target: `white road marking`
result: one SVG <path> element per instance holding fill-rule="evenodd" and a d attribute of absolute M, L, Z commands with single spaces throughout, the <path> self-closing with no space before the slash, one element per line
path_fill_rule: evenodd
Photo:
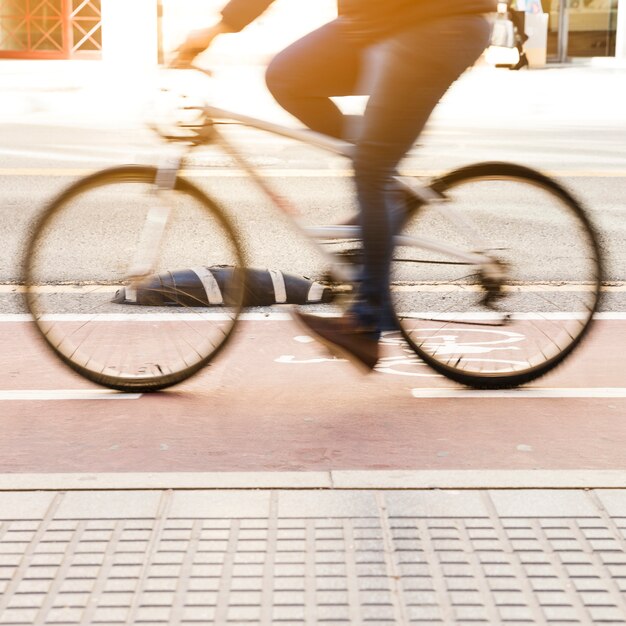
<path fill-rule="evenodd" d="M 552 284 L 548 283 L 529 283 L 521 285 L 505 285 L 502 290 L 506 293 L 537 293 L 588 292 L 592 292 L 595 286 L 587 283 L 556 283 Z M 442 283 L 430 284 L 427 283 L 423 284 L 401 285 L 391 285 L 391 292 L 479 292 L 484 291 L 481 285 L 466 285 Z M 600 288 L 602 292 L 626 291 L 626 283 L 622 282 L 604 286 Z"/>
<path fill-rule="evenodd" d="M 46 401 L 69 400 L 134 400 L 138 399 L 143 395 L 140 393 L 125 393 L 107 389 L 95 390 L 60 390 L 0 390 L 0 401 Z"/>
<path fill-rule="evenodd" d="M 263 176 L 269 178 L 345 178 L 353 176 L 353 171 L 349 169 L 268 169 L 258 168 Z M 93 173 L 93 169 L 81 168 L 8 168 L 0 168 L 0 176 L 72 177 L 81 176 Z M 626 170 L 550 170 L 550 176 L 565 178 L 626 178 Z M 193 178 L 248 178 L 247 173 L 234 169 L 226 169 L 220 170 L 207 167 L 206 169 L 190 170 L 184 170 L 179 173 L 183 176 Z M 441 174 L 441 170 L 403 170 L 403 176 L 432 177 Z"/>
<path fill-rule="evenodd" d="M 128 321 L 216 321 L 227 321 L 233 318 L 223 313 L 216 312 L 214 313 L 189 313 L 185 314 L 169 313 L 104 314 L 95 315 L 91 314 L 68 314 L 48 315 L 43 318 L 44 321 L 63 321 L 67 322 L 92 320 L 113 322 Z M 291 313 L 277 312 L 249 312 L 240 314 L 239 321 L 289 321 L 293 319 Z M 513 314 L 517 320 L 535 320 L 539 319 L 560 320 L 580 319 L 580 314 L 564 313 L 547 314 L 527 313 Z M 0 323 L 13 323 L 32 322 L 32 317 L 28 314 L 0 314 Z M 594 315 L 594 320 L 603 321 L 621 321 L 626 320 L 626 312 L 603 312 Z M 491 319 L 485 314 L 469 314 L 458 314 L 459 320 L 486 320 Z M 319 316 L 331 316 L 337 314 L 313 310 Z M 425 317 L 432 317 L 433 313 L 413 313 L 417 318 L 421 315 Z M 432 324 L 432 319 L 423 319 L 424 324 Z"/>
<path fill-rule="evenodd" d="M 277 363 L 288 364 L 314 364 L 328 362 L 344 362 L 347 360 L 338 358 L 330 357 L 325 357 L 306 359 L 298 359 L 292 355 L 283 355 L 273 360 Z"/>
<path fill-rule="evenodd" d="M 101 146 L 96 144 L 91 146 L 67 146 L 59 145 L 50 150 L 43 149 L 15 148 L 0 148 L 0 158 L 5 157 L 8 162 L 11 157 L 29 159 L 38 159 L 46 161 L 76 163 L 76 167 L 85 166 L 92 164 L 97 167 L 104 163 L 123 165 L 134 164 L 138 165 L 151 164 L 159 150 L 159 146 L 130 146 L 126 149 L 110 146 Z M 66 168 L 61 165 L 57 168 L 50 168 L 56 171 L 72 171 L 72 167 Z M 16 169 L 20 171 L 26 171 L 32 169 L 27 166 L 17 168 L 2 168 L 6 169 Z M 39 167 L 44 171 L 49 168 Z"/>
<path fill-rule="evenodd" d="M 527 283 L 529 284 L 505 286 L 503 291 L 514 293 L 537 293 L 592 292 L 592 286 L 584 283 L 571 283 L 567 284 L 557 283 Z M 120 286 L 115 284 L 77 284 L 42 285 L 32 286 L 31 291 L 37 293 L 78 293 L 115 292 Z M 422 283 L 424 284 L 402 285 L 391 286 L 391 290 L 395 292 L 479 292 L 483 289 L 477 285 L 440 284 Z M 600 290 L 607 293 L 618 292 L 626 292 L 626 281 L 617 281 L 607 285 L 603 285 Z M 13 284 L 0 284 L 0 294 L 7 293 L 24 293 L 26 289 L 25 285 Z M 269 270 L 273 273 L 277 270 Z M 317 286 L 322 289 L 322 285 Z M 311 294 L 308 299 L 312 299 Z"/>
<path fill-rule="evenodd" d="M 94 315 L 90 314 L 68 314 L 48 315 L 43 317 L 43 321 L 54 321 L 75 322 L 89 320 L 93 321 L 116 322 L 134 321 L 141 322 L 168 321 L 227 321 L 233 318 L 225 314 L 217 313 L 188 314 L 166 313 L 109 314 Z M 271 313 L 244 313 L 238 318 L 242 321 L 286 321 L 294 319 L 289 313 Z M 0 314 L 0 323 L 15 323 L 32 322 L 33 318 L 28 314 Z"/>
<path fill-rule="evenodd" d="M 33 286 L 31 291 L 35 293 L 75 293 L 79 294 L 92 293 L 114 293 L 121 287 L 118 285 L 96 284 L 84 284 L 80 285 L 66 284 L 60 284 L 58 285 L 43 285 Z M 0 294 L 5 293 L 25 293 L 27 288 L 23 285 L 4 284 L 0 286 Z"/>
<path fill-rule="evenodd" d="M 419 399 L 483 398 L 521 398 L 525 399 L 570 398 L 626 398 L 626 388 L 606 388 L 602 387 L 594 388 L 538 388 L 523 387 L 514 389 L 492 390 L 482 390 L 462 388 L 412 388 L 412 397 Z"/>

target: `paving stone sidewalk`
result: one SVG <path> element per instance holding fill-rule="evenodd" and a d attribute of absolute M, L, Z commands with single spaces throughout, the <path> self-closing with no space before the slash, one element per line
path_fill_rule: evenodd
<path fill-rule="evenodd" d="M 626 489 L 493 490 L 266 490 L 155 489 L 106 491 L 0 491 L 0 625 L 33 624 L 400 624 L 626 624 Z"/>

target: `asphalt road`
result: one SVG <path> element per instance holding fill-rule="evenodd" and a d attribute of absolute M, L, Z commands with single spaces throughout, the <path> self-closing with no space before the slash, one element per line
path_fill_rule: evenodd
<path fill-rule="evenodd" d="M 441 127 L 434 124 L 404 165 L 408 171 L 427 175 L 479 160 L 514 160 L 556 176 L 584 202 L 600 230 L 613 288 L 603 303 L 603 311 L 615 311 L 618 319 L 602 319 L 593 335 L 565 366 L 521 394 L 486 398 L 458 389 L 391 345 L 381 371 L 365 379 L 341 361 L 330 360 L 289 321 L 271 319 L 278 309 L 265 321 L 244 322 L 234 345 L 217 363 L 187 383 L 166 393 L 140 396 L 112 396 L 69 373 L 35 343 L 23 318 L 14 316 L 23 311 L 20 299 L 5 286 L 0 294 L 3 344 L 0 371 L 1 472 L 79 471 L 160 471 L 364 469 L 602 469 L 623 467 L 624 436 L 621 420 L 626 411 L 623 352 L 626 303 L 622 295 L 626 274 L 626 152 L 626 129 L 557 127 L 530 134 L 527 129 Z M 19 257 L 33 220 L 49 198 L 82 175 L 104 166 L 131 162 L 155 163 L 160 145 L 142 130 L 118 131 L 15 124 L 0 129 L 4 141 L 0 150 L 0 212 L 5 238 L 0 250 L 0 286 L 15 282 L 19 275 Z M 350 215 L 354 208 L 347 165 L 314 150 L 239 129 L 231 129 L 256 164 L 264 168 L 279 192 L 297 200 L 307 214 L 321 220 Z M 253 231 L 252 263 L 305 273 L 311 268 L 286 223 L 266 218 L 266 202 L 228 170 L 229 160 L 212 150 L 195 156 L 188 171 L 194 182 L 229 206 L 235 217 Z"/>
<path fill-rule="evenodd" d="M 0 473 L 15 472 L 159 472 L 384 470 L 571 470 L 622 469 L 625 438 L 623 419 L 626 412 L 625 359 L 621 346 L 626 338 L 626 320 L 600 320 L 593 335 L 567 363 L 553 373 L 523 389 L 487 394 L 457 387 L 428 369 L 391 337 L 387 337 L 378 371 L 365 377 L 345 361 L 331 359 L 290 320 L 273 318 L 243 321 L 234 342 L 215 363 L 182 385 L 157 394 L 114 394 L 85 382 L 54 360 L 36 341 L 26 323 L 3 318 L 0 324 L 3 340 L 0 368 Z"/>
<path fill-rule="evenodd" d="M 487 160 L 513 161 L 539 169 L 557 178 L 586 206 L 601 235 L 606 261 L 607 279 L 620 284 L 626 275 L 626 222 L 623 217 L 626 188 L 626 129 L 595 126 L 573 128 L 563 125 L 529 134 L 527 129 L 504 129 L 496 127 L 452 128 L 434 122 L 424 134 L 423 145 L 415 148 L 402 166 L 406 172 L 431 176 L 460 165 Z M 40 125 L 12 124 L 0 129 L 4 141 L 0 150 L 0 218 L 4 226 L 5 240 L 0 250 L 0 285 L 18 280 L 19 259 L 33 219 L 51 198 L 80 176 L 100 168 L 125 163 L 157 163 L 162 146 L 148 132 L 140 128 L 117 131 Z M 274 268 L 315 276 L 325 269 L 322 261 L 310 252 L 285 219 L 276 216 L 267 200 L 242 177 L 233 172 L 232 161 L 213 147 L 191 155 L 187 176 L 226 208 L 236 224 L 244 233 L 249 263 L 253 266 Z M 270 184 L 282 195 L 295 202 L 309 223 L 319 224 L 349 217 L 355 210 L 348 164 L 342 159 L 290 141 L 235 127 L 227 127 L 226 132 L 236 140 L 255 165 L 268 175 Z M 613 292 L 604 305 L 609 310 L 622 310 L 621 296 Z M 203 234 L 189 227 L 188 238 L 181 245 L 198 246 Z M 119 215 L 121 232 L 125 228 L 123 210 Z"/>

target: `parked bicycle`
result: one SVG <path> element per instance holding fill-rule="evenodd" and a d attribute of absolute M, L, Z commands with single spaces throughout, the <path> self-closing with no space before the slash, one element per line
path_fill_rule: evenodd
<path fill-rule="evenodd" d="M 26 248 L 23 279 L 27 305 L 42 340 L 65 363 L 90 381 L 119 390 L 142 391 L 161 389 L 183 381 L 211 362 L 231 339 L 243 307 L 246 280 L 244 242 L 220 204 L 181 174 L 190 151 L 209 144 L 220 146 L 281 213 L 289 216 L 295 229 L 319 250 L 326 262 L 330 285 L 341 302 L 358 274 L 359 227 L 351 225 L 308 226 L 298 216 L 298 208 L 277 193 L 221 128 L 221 122 L 239 123 L 350 158 L 353 145 L 311 131 L 294 129 L 212 106 L 202 106 L 196 121 L 179 124 L 175 133 L 154 128 L 166 142 L 182 146 L 159 167 L 125 166 L 103 170 L 71 184 L 42 211 Z M 500 388 L 521 385 L 541 376 L 563 361 L 588 333 L 599 299 L 603 265 L 595 231 L 579 202 L 555 180 L 527 167 L 510 163 L 486 162 L 462 167 L 426 182 L 398 174 L 395 181 L 405 195 L 407 210 L 396 233 L 390 287 L 397 326 L 414 353 L 437 371 L 455 381 L 478 388 Z M 196 268 L 207 294 L 202 301 L 168 278 L 176 268 Z M 140 301 L 138 293 L 153 295 Z"/>

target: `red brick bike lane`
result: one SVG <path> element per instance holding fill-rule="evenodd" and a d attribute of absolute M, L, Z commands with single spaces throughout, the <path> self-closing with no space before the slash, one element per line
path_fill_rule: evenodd
<path fill-rule="evenodd" d="M 599 320 L 592 335 L 565 365 L 519 393 L 507 392 L 500 397 L 478 397 L 435 374 L 413 358 L 392 338 L 386 350 L 382 371 L 365 377 L 344 361 L 328 359 L 320 346 L 307 340 L 294 322 L 270 319 L 243 322 L 232 345 L 213 364 L 196 377 L 171 390 L 139 396 L 111 396 L 68 371 L 38 344 L 24 322 L 0 322 L 3 341 L 0 371 L 0 473 L 79 472 L 159 472 L 474 469 L 621 469 L 626 467 L 626 378 L 626 320 Z M 51 399 L 49 394 L 37 395 L 33 391 L 60 391 L 62 398 L 71 390 L 93 392 L 96 399 Z M 524 393 L 535 392 L 541 397 L 527 397 Z"/>

